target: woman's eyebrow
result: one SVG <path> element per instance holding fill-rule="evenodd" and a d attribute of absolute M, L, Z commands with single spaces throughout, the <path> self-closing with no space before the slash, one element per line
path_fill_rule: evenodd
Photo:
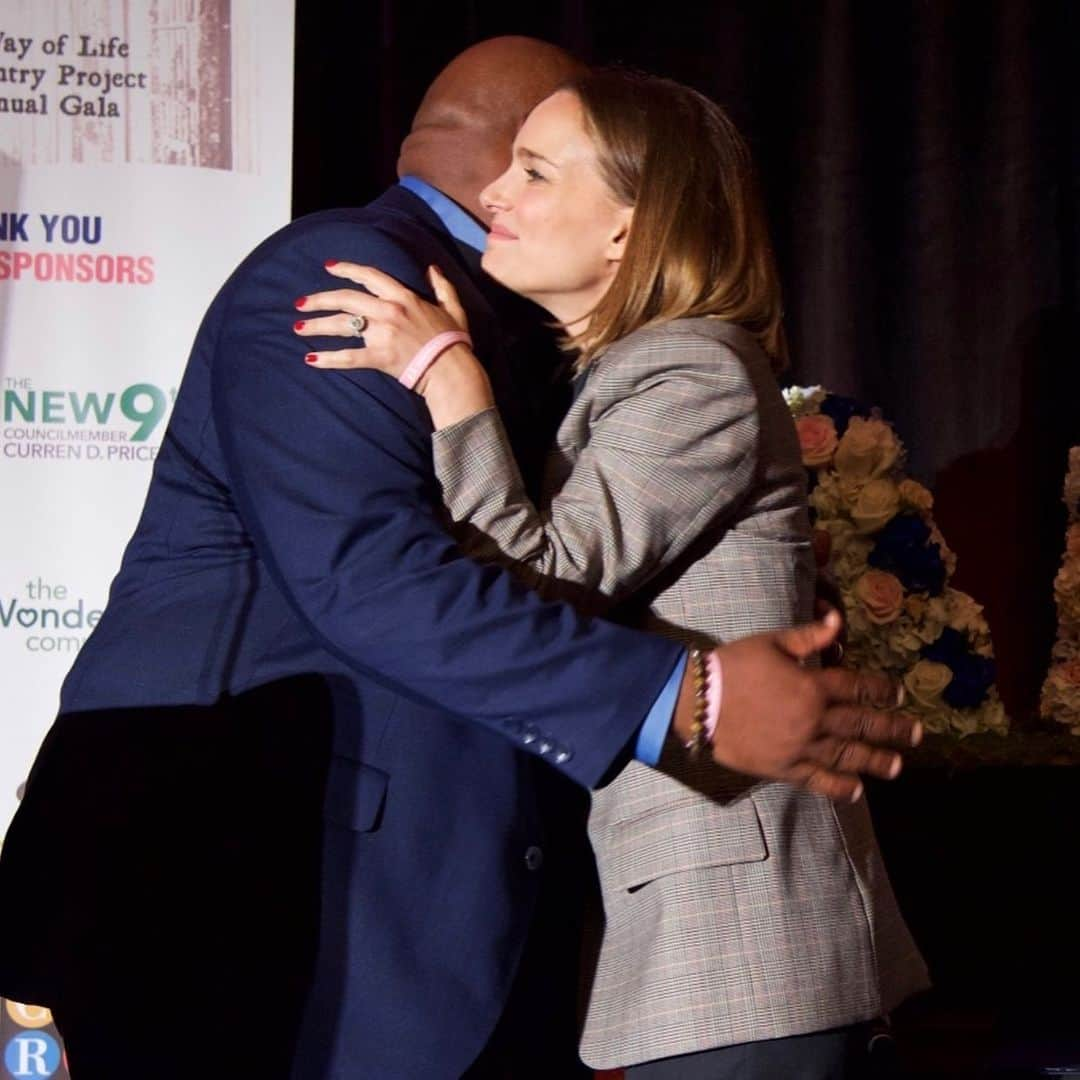
<path fill-rule="evenodd" d="M 536 152 L 525 147 L 519 147 L 516 152 L 516 156 L 520 158 L 524 158 L 541 161 L 551 166 L 558 167 L 558 163 Z"/>

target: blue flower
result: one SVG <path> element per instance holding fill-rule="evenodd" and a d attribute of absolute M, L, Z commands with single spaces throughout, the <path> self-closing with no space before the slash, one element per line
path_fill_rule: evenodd
<path fill-rule="evenodd" d="M 952 627 L 945 627 L 935 642 L 925 645 L 921 650 L 921 655 L 926 659 L 938 663 L 945 664 L 951 668 L 969 651 L 968 640 L 964 634 Z"/>
<path fill-rule="evenodd" d="M 903 514 L 892 518 L 878 534 L 874 548 L 867 557 L 869 565 L 892 573 L 897 576 L 907 591 L 939 595 L 944 587 L 947 574 L 938 543 L 929 543 L 930 527 L 917 515 Z"/>
<path fill-rule="evenodd" d="M 943 700 L 950 706 L 958 709 L 975 708 L 982 704 L 996 677 L 996 666 L 993 660 L 971 652 L 967 638 L 963 633 L 947 626 L 936 641 L 923 647 L 920 653 L 924 658 L 948 666 L 953 674 L 952 680 L 942 693 Z"/>
<path fill-rule="evenodd" d="M 975 654 L 969 653 L 958 661 L 957 665 L 953 667 L 953 679 L 945 689 L 942 696 L 946 703 L 956 709 L 975 708 L 982 704 L 996 678 L 996 666 L 994 660 Z"/>
<path fill-rule="evenodd" d="M 838 436 L 842 436 L 846 430 L 850 419 L 854 416 L 865 418 L 870 418 L 870 410 L 855 399 L 830 393 L 824 398 L 819 407 L 821 413 L 832 419 Z"/>

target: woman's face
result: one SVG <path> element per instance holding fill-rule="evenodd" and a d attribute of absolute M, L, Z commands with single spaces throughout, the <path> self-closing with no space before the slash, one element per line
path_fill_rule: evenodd
<path fill-rule="evenodd" d="M 481 202 L 492 212 L 492 223 L 482 265 L 497 281 L 540 304 L 573 329 L 577 330 L 607 290 L 619 266 L 633 210 L 616 202 L 600 175 L 594 146 L 585 129 L 581 105 L 575 94 L 561 90 L 541 102 L 528 116 L 515 141 L 509 169 L 481 193 Z"/>

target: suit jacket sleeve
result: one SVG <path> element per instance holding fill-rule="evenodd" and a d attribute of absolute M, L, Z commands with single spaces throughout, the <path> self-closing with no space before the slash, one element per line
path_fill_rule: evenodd
<path fill-rule="evenodd" d="M 382 232 L 327 226 L 294 233 L 287 244 L 257 253 L 235 276 L 213 362 L 213 416 L 238 510 L 270 575 L 324 646 L 347 663 L 403 693 L 477 721 L 541 754 L 580 783 L 593 786 L 629 742 L 667 676 L 679 650 L 670 643 L 597 621 L 586 622 L 569 607 L 544 605 L 503 571 L 464 558 L 445 528 L 431 466 L 430 425 L 420 399 L 380 373 L 315 371 L 303 364 L 304 345 L 291 332 L 293 298 L 328 286 L 320 268 L 327 255 L 380 266 L 414 288 L 423 288 L 423 272 Z"/>
<path fill-rule="evenodd" d="M 757 462 L 758 419 L 756 395 L 748 374 L 732 348 L 683 328 L 668 327 L 632 348 L 629 340 L 605 357 L 584 390 L 591 398 L 588 435 L 564 484 L 541 512 L 527 499 L 497 412 L 490 409 L 434 434 L 436 470 L 461 543 L 473 556 L 515 566 L 520 577 L 547 597 L 572 599 L 584 610 L 598 611 L 622 600 L 679 557 L 702 531 L 731 509 L 752 485 Z"/>

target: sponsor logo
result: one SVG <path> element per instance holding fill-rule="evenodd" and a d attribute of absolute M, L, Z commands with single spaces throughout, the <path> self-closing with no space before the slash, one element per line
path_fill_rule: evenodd
<path fill-rule="evenodd" d="M 0 407 L 0 442 L 3 458 L 29 460 L 154 461 L 158 447 L 154 437 L 159 437 L 177 391 L 146 382 L 134 383 L 121 389 L 85 391 L 56 388 L 37 388 L 29 378 L 4 377 Z"/>
<path fill-rule="evenodd" d="M 49 582 L 39 576 L 26 582 L 19 595 L 0 596 L 0 633 L 11 631 L 25 634 L 25 648 L 32 653 L 58 653 L 75 656 L 102 615 L 101 609 L 81 596 L 74 596 L 66 585 Z"/>
<path fill-rule="evenodd" d="M 35 1029 L 45 1027 L 52 1023 L 52 1015 L 50 1010 L 44 1006 L 30 1005 L 6 1000 L 5 1005 L 9 1017 L 18 1025 L 24 1028 Z"/>
<path fill-rule="evenodd" d="M 52 1077 L 61 1066 L 61 1050 L 58 1042 L 52 1035 L 43 1031 L 33 1031 L 18 1034 L 12 1038 L 5 1049 L 4 1062 L 9 1074 L 18 1080 L 33 1080 Z"/>

